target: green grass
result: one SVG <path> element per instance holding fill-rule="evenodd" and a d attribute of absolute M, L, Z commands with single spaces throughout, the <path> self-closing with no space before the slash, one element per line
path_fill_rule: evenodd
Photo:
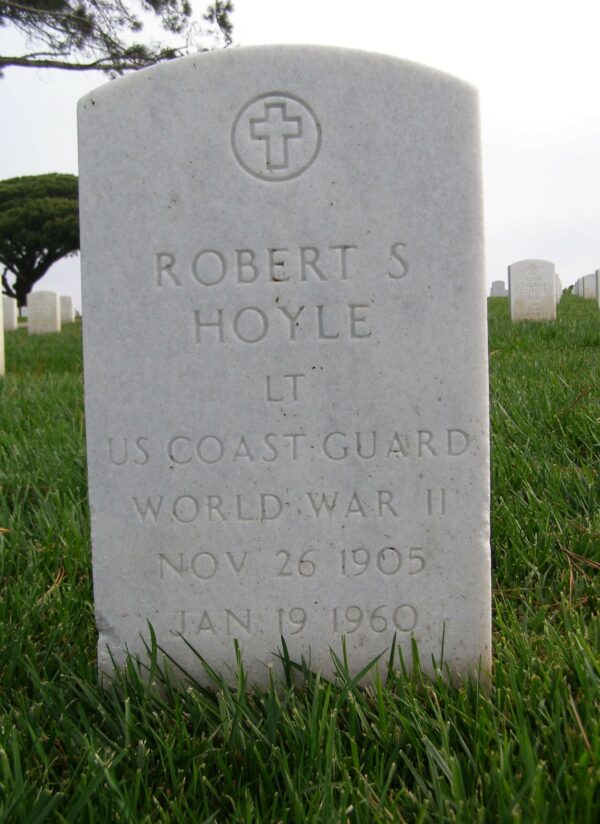
<path fill-rule="evenodd" d="M 0 527 L 6 529 L 0 539 L 0 821 L 19 822 L 68 821 L 79 822 L 289 822 L 597 822 L 600 814 L 600 622 L 598 618 L 598 573 L 600 559 L 600 313 L 592 302 L 565 296 L 556 324 L 510 324 L 506 299 L 489 300 L 492 450 L 494 589 L 494 689 L 486 696 L 472 683 L 459 688 L 398 671 L 367 693 L 359 690 L 340 659 L 335 684 L 305 672 L 305 688 L 293 687 L 293 664 L 284 660 L 289 684 L 258 694 L 247 690 L 241 665 L 235 689 L 214 678 L 215 689 L 178 692 L 156 677 L 158 688 L 145 686 L 132 665 L 112 690 L 97 686 L 84 447 L 80 326 L 68 326 L 60 336 L 29 338 L 24 329 L 6 335 L 7 377 L 0 385 Z"/>

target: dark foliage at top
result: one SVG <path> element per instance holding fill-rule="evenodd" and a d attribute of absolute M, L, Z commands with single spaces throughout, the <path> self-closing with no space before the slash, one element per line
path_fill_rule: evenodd
<path fill-rule="evenodd" d="M 15 66 L 73 69 L 98 69 L 113 75 L 132 69 L 138 69 L 194 51 L 206 51 L 209 47 L 205 45 L 198 48 L 194 41 L 198 39 L 213 46 L 227 45 L 231 42 L 232 26 L 230 18 L 233 8 L 231 0 L 218 0 L 207 7 L 200 26 L 192 20 L 192 9 L 188 0 L 0 0 L 0 26 L 12 25 L 25 33 L 32 42 L 41 44 L 41 49 L 19 56 L 0 56 L 0 67 Z M 141 15 L 154 14 L 167 34 L 178 36 L 181 42 L 175 46 L 137 40 L 142 29 Z"/>

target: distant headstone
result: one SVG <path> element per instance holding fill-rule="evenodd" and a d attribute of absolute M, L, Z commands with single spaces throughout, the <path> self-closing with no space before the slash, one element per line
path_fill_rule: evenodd
<path fill-rule="evenodd" d="M 432 657 L 458 674 L 490 669 L 490 583 L 487 373 L 477 101 L 470 86 L 434 70 L 368 53 L 313 47 L 265 47 L 232 50 L 175 61 L 105 85 L 80 101 L 80 187 L 87 427 L 95 591 L 100 670 L 110 674 L 127 650 L 143 659 L 150 621 L 162 648 L 200 681 L 208 679 L 185 640 L 229 679 L 235 666 L 234 638 L 240 641 L 250 683 L 266 685 L 284 635 L 293 660 L 302 657 L 331 677 L 330 647 L 339 651 L 344 636 L 353 673 L 382 652 L 381 671 L 395 637 L 410 664 L 412 637 L 418 642 L 422 666 L 431 672 Z"/>
<path fill-rule="evenodd" d="M 511 264 L 508 268 L 511 314 L 512 321 L 531 320 L 556 320 L 556 284 L 554 266 L 551 262 L 540 260 L 524 260 Z"/>
<path fill-rule="evenodd" d="M 596 273 L 586 275 L 581 278 L 581 292 L 584 299 L 593 300 L 597 300 L 596 279 Z"/>
<path fill-rule="evenodd" d="M 558 274 L 555 274 L 555 293 L 556 303 L 559 303 L 562 296 L 562 286 L 560 278 Z"/>
<path fill-rule="evenodd" d="M 73 323 L 75 319 L 72 297 L 61 295 L 60 298 L 60 306 L 61 324 L 63 325 Z"/>
<path fill-rule="evenodd" d="M 3 295 L 2 297 L 4 320 L 4 331 L 15 331 L 18 327 L 18 314 L 17 301 L 9 296 Z"/>
<path fill-rule="evenodd" d="M 4 300 L 0 304 L 0 376 L 4 375 L 5 373 L 4 333 L 3 308 Z"/>
<path fill-rule="evenodd" d="M 501 280 L 497 280 L 492 282 L 490 297 L 503 297 L 507 296 L 507 292 L 504 281 Z"/>
<path fill-rule="evenodd" d="M 49 291 L 39 291 L 31 293 L 28 297 L 28 330 L 29 334 L 42 334 L 59 332 L 61 327 L 59 297 L 56 293 Z"/>
<path fill-rule="evenodd" d="M 596 289 L 597 301 L 600 308 L 600 269 L 596 269 L 598 270 L 595 270 L 596 282 Z"/>

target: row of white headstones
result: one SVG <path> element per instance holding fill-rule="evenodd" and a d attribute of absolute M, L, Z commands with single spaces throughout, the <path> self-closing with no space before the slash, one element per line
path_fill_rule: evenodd
<path fill-rule="evenodd" d="M 582 276 L 576 281 L 573 287 L 573 294 L 579 297 L 592 300 L 596 300 L 600 308 L 600 268 L 593 273 Z"/>
<path fill-rule="evenodd" d="M 502 280 L 492 282 L 490 297 L 510 297 L 511 318 L 513 321 L 528 320 L 556 320 L 556 308 L 562 293 L 562 285 L 553 263 L 541 260 L 523 260 L 508 266 L 508 290 Z M 588 299 L 596 300 L 600 307 L 600 290 L 599 286 L 600 270 L 579 278 L 573 286 L 573 294 Z"/>
<path fill-rule="evenodd" d="M 75 317 L 72 297 L 62 295 L 49 291 L 37 291 L 28 296 L 28 315 L 27 326 L 29 334 L 43 334 L 60 332 L 63 325 L 74 322 Z M 0 330 L 7 331 L 15 331 L 18 327 L 18 314 L 17 301 L 13 298 L 3 295 L 0 305 Z M 0 337 L 0 375 L 4 374 L 5 369 L 4 348 L 4 333 Z"/>

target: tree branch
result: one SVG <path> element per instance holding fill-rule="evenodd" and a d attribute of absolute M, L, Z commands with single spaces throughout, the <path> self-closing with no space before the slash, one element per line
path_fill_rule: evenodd
<path fill-rule="evenodd" d="M 53 17 L 71 18 L 78 19 L 83 19 L 78 17 L 73 10 L 67 12 L 51 9 L 43 9 L 28 5 L 23 5 L 14 1 L 8 2 L 4 0 L 0 0 L 0 7 L 13 8 L 22 11 L 27 14 L 46 15 Z"/>
<path fill-rule="evenodd" d="M 0 26 L 12 25 L 24 32 L 31 41 L 43 43 L 42 49 L 34 48 L 35 52 L 0 56 L 0 77 L 4 68 L 17 67 L 60 69 L 74 71 L 97 70 L 113 75 L 143 68 L 193 52 L 207 52 L 214 45 L 207 43 L 208 48 L 195 48 L 192 38 L 201 35 L 203 39 L 209 37 L 228 45 L 231 41 L 231 24 L 229 16 L 233 10 L 232 0 L 216 0 L 207 7 L 202 19 L 209 24 L 206 30 L 189 21 L 193 11 L 189 0 L 30 0 L 0 0 Z M 169 33 L 183 35 L 187 42 L 172 46 L 159 42 L 129 42 L 132 34 L 142 30 L 142 22 L 134 13 L 138 10 L 153 12 L 162 28 Z M 57 8 L 41 8 L 47 5 Z"/>
<path fill-rule="evenodd" d="M 106 57 L 87 63 L 75 63 L 51 59 L 32 59 L 28 56 L 0 56 L 0 70 L 12 66 L 38 68 L 56 68 L 70 70 L 88 70 L 119 71 L 133 70 L 153 65 L 158 61 L 169 59 L 173 56 L 172 51 L 168 58 L 167 55 L 150 57 L 144 61 L 135 61 L 111 62 Z M 207 49 L 201 49 L 202 53 Z"/>

